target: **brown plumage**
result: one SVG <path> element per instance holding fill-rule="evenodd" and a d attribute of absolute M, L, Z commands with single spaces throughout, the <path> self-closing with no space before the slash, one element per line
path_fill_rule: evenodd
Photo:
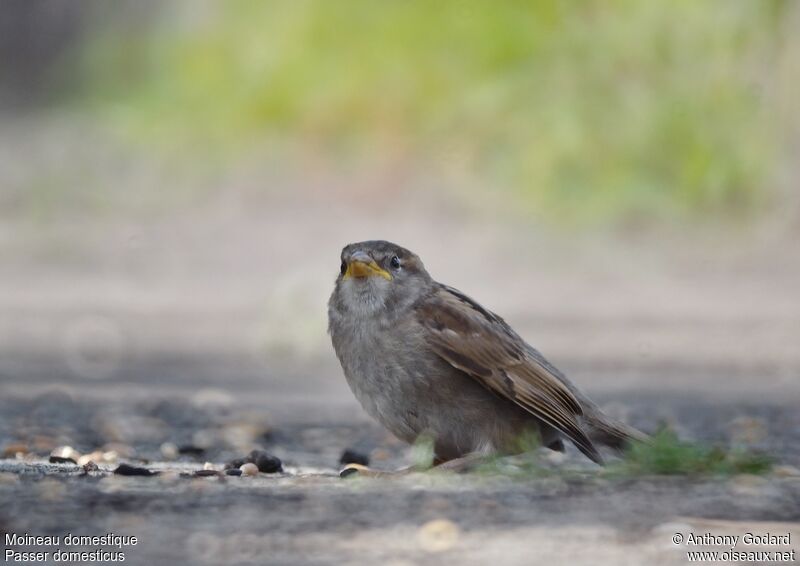
<path fill-rule="evenodd" d="M 342 268 L 329 304 L 329 330 L 348 383 L 366 410 L 396 435 L 411 443 L 422 433 L 432 435 L 438 459 L 444 461 L 470 454 L 514 453 L 520 449 L 519 437 L 530 431 L 537 433 L 545 446 L 563 450 L 560 436 L 566 437 L 594 462 L 603 463 L 595 442 L 619 448 L 632 439 L 647 438 L 635 429 L 609 419 L 539 352 L 528 344 L 501 318 L 457 290 L 433 281 L 416 254 L 384 240 L 347 245 L 342 252 Z"/>

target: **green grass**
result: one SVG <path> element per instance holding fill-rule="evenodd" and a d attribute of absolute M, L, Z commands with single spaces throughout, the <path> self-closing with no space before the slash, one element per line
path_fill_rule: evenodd
<path fill-rule="evenodd" d="M 681 441 L 673 431 L 666 429 L 661 431 L 652 438 L 652 443 L 637 443 L 628 450 L 622 460 L 609 466 L 609 470 L 612 475 L 619 474 L 629 476 L 652 475 L 706 475 L 763 474 L 770 472 L 774 461 L 768 456 L 741 448 L 724 449 L 719 447 L 711 447 L 696 443 Z"/>
<path fill-rule="evenodd" d="M 687 215 L 698 218 L 751 216 L 769 201 L 784 130 L 797 122 L 800 109 L 786 102 L 796 65 L 779 63 L 800 57 L 783 24 L 793 5 L 780 0 L 651 1 L 611 0 L 583 2 L 556 1 L 490 3 L 465 0 L 372 2 L 366 0 L 281 2 L 233 0 L 211 4 L 189 18 L 191 25 L 165 17 L 149 33 L 112 31 L 89 48 L 85 60 L 91 86 L 83 93 L 93 110 L 117 129 L 151 147 L 167 151 L 182 147 L 226 161 L 267 138 L 276 152 L 325 154 L 334 166 L 404 162 L 456 187 L 480 187 L 496 198 L 552 222 L 587 222 Z"/>
<path fill-rule="evenodd" d="M 660 475 L 667 476 L 695 476 L 704 477 L 743 474 L 763 475 L 771 471 L 774 461 L 770 456 L 740 447 L 725 448 L 680 440 L 672 430 L 665 429 L 652 436 L 652 443 L 636 443 L 627 450 L 620 459 L 610 459 L 600 475 L 612 478 L 625 478 Z M 476 473 L 487 476 L 503 475 L 518 479 L 576 475 L 577 471 L 569 468 L 554 468 L 540 461 L 540 453 L 536 452 L 537 445 L 531 443 L 527 452 L 510 458 L 488 458 L 474 469 Z"/>

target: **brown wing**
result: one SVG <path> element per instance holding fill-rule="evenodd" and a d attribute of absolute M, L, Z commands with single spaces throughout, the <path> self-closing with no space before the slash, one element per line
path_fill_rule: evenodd
<path fill-rule="evenodd" d="M 602 459 L 593 444 L 580 427 L 576 417 L 582 414 L 581 405 L 566 385 L 558 378 L 558 371 L 535 350 L 526 344 L 501 318 L 486 310 L 473 300 L 454 289 L 441 285 L 437 292 L 418 305 L 417 314 L 420 323 L 427 330 L 429 343 L 437 354 L 449 363 L 477 380 L 489 389 L 514 402 L 541 420 L 562 432 L 585 454 L 595 462 L 602 463 Z"/>

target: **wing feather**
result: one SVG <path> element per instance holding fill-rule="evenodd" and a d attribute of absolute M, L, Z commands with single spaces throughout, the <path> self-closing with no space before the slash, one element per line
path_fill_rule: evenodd
<path fill-rule="evenodd" d="M 587 456 L 598 463 L 602 463 L 602 458 L 591 441 L 581 428 L 577 418 L 583 413 L 580 403 L 562 380 L 557 370 L 519 336 L 499 317 L 455 289 L 442 285 L 433 294 L 425 299 L 416 310 L 419 322 L 426 331 L 428 342 L 439 356 L 455 367 L 477 380 L 487 388 L 519 405 L 544 422 L 562 432 Z"/>

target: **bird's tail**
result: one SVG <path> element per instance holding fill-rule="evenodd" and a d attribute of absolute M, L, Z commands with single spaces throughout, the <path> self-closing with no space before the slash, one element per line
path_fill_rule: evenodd
<path fill-rule="evenodd" d="M 584 412 L 583 416 L 586 433 L 592 441 L 619 450 L 625 449 L 633 442 L 650 442 L 650 436 L 626 424 L 606 416 L 593 402 L 583 405 Z"/>

